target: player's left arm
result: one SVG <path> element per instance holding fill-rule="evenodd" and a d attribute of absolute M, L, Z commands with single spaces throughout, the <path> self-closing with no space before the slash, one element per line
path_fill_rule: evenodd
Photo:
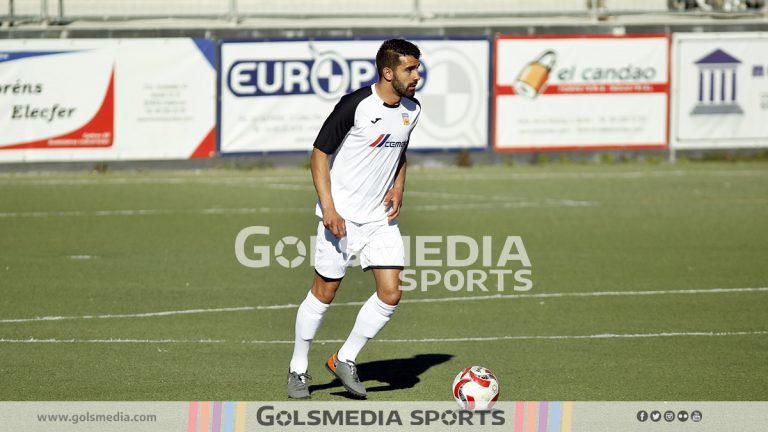
<path fill-rule="evenodd" d="M 405 151 L 403 152 L 400 159 L 393 186 L 385 195 L 384 200 L 384 205 L 391 208 L 387 215 L 389 222 L 393 220 L 399 215 L 402 204 L 402 202 L 405 185 L 407 162 Z"/>

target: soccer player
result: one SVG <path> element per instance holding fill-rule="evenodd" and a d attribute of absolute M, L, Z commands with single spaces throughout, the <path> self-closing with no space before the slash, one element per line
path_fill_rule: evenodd
<path fill-rule="evenodd" d="M 298 308 L 295 327 L 295 345 L 289 368 L 287 387 L 289 398 L 309 398 L 308 354 L 311 343 L 353 257 L 358 256 L 364 271 L 372 270 L 377 290 L 362 306 L 349 336 L 337 352 L 332 354 L 325 366 L 354 397 L 366 398 L 366 391 L 358 376 L 355 360 L 364 345 L 386 325 L 400 301 L 400 273 L 404 267 L 404 247 L 396 219 L 401 209 L 406 173 L 406 151 L 411 133 L 419 118 L 421 106 L 414 96 L 419 79 L 420 51 L 413 43 L 401 39 L 384 41 L 375 57 L 379 78 L 375 84 L 362 88 L 342 97 L 322 126 L 315 141 L 311 157 L 311 171 L 318 198 L 315 215 L 323 219 L 318 223 L 315 256 L 315 273 L 311 290 Z"/>

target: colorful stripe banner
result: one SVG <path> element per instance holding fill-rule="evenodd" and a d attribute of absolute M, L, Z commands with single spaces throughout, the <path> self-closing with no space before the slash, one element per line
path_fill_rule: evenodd
<path fill-rule="evenodd" d="M 221 401 L 190 401 L 188 411 L 188 423 L 187 432 L 245 432 L 245 422 L 246 406 L 245 402 Z"/>
<path fill-rule="evenodd" d="M 555 402 L 541 401 L 543 402 L 531 401 L 528 402 L 520 401 L 515 402 L 514 432 L 571 432 L 572 410 L 572 402 Z"/>

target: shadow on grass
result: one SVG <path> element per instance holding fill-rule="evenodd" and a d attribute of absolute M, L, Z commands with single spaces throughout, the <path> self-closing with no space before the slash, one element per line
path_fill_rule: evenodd
<path fill-rule="evenodd" d="M 420 382 L 419 376 L 432 367 L 450 360 L 454 356 L 446 354 L 420 354 L 410 358 L 382 360 L 359 364 L 358 371 L 361 382 L 377 381 L 385 384 L 372 387 L 367 386 L 367 392 L 391 391 L 411 388 Z M 343 387 L 339 379 L 334 378 L 330 383 L 310 386 L 310 392 L 329 389 L 339 387 Z M 356 399 L 342 388 L 342 391 L 331 393 L 352 399 Z"/>

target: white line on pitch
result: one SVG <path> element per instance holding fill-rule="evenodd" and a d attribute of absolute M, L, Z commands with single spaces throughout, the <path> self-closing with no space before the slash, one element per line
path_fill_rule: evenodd
<path fill-rule="evenodd" d="M 311 207 L 281 208 L 261 207 L 259 208 L 218 208 L 177 210 L 161 209 L 112 210 L 76 211 L 46 211 L 24 212 L 0 212 L 0 218 L 34 218 L 57 217 L 86 217 L 123 216 L 141 216 L 164 215 L 189 214 L 217 215 L 222 214 L 250 214 L 273 213 L 294 213 L 311 212 Z"/>
<path fill-rule="evenodd" d="M 510 299 L 525 299 L 530 298 L 534 299 L 551 298 L 578 297 L 630 296 L 667 295 L 713 294 L 724 293 L 755 292 L 768 292 L 768 287 L 747 287 L 745 288 L 723 288 L 701 289 L 675 290 L 656 290 L 634 291 L 606 291 L 584 292 L 562 293 L 544 293 L 522 294 L 493 294 L 477 296 L 455 297 L 428 299 L 406 299 L 402 301 L 415 303 L 424 302 L 441 302 L 454 301 L 477 300 Z"/>
<path fill-rule="evenodd" d="M 228 185 L 294 181 L 299 182 L 309 181 L 308 175 L 263 176 L 221 177 L 194 174 L 187 176 L 149 178 L 143 177 L 107 177 L 89 178 L 51 177 L 32 174 L 28 175 L 0 176 L 0 186 L 12 185 L 31 186 L 106 185 L 157 184 L 186 185 L 193 183 L 217 185 L 224 184 Z M 691 170 L 645 171 L 640 170 L 620 172 L 603 172 L 599 171 L 587 172 L 498 172 L 494 173 L 480 172 L 457 173 L 452 171 L 444 172 L 415 172 L 409 175 L 418 180 L 442 180 L 451 179 L 470 180 L 507 179 L 511 180 L 564 179 L 625 178 L 629 179 L 651 177 L 678 177 L 687 175 L 708 177 L 749 176 L 764 176 L 768 174 L 765 170 Z"/>
<path fill-rule="evenodd" d="M 264 182 L 309 181 L 309 175 L 303 176 L 265 176 L 243 177 L 211 177 L 191 175 L 187 177 L 141 178 L 122 177 L 112 178 L 107 177 L 89 178 L 70 178 L 60 177 L 56 178 L 38 177 L 28 177 L 0 178 L 0 186 L 60 186 L 93 185 L 99 186 L 122 185 L 162 184 L 173 185 L 205 184 L 214 185 L 260 184 Z"/>
<path fill-rule="evenodd" d="M 597 202 L 555 198 L 538 198 L 536 201 L 526 200 L 526 198 L 501 195 L 470 194 L 458 193 L 447 193 L 409 190 L 406 194 L 434 198 L 441 198 L 453 200 L 469 200 L 480 201 L 482 208 L 502 208 L 506 205 L 519 207 L 542 206 L 589 206 L 596 205 Z M 450 204 L 447 206 L 470 206 L 475 209 L 478 204 L 464 204 Z M 424 205 L 420 206 L 410 206 L 407 208 L 422 207 L 434 207 L 436 206 Z M 504 204 L 492 203 L 487 201 L 496 201 Z"/>
<path fill-rule="evenodd" d="M 558 293 L 510 294 L 491 294 L 485 295 L 437 298 L 419 299 L 403 299 L 400 303 L 433 303 L 496 300 L 531 299 L 582 297 L 612 297 L 635 296 L 668 295 L 717 294 L 752 292 L 768 292 L 768 287 L 757 287 L 755 288 L 725 288 L 703 289 L 673 290 L 621 291 L 609 291 Z M 263 305 L 221 308 L 195 309 L 127 314 L 113 314 L 70 316 L 48 316 L 31 318 L 9 319 L 0 319 L 0 324 L 5 324 L 46 321 L 78 320 L 124 318 L 142 318 L 205 313 L 239 312 L 246 311 L 293 309 L 298 308 L 298 304 L 283 304 L 281 305 Z M 332 306 L 361 306 L 363 301 L 352 301 L 354 302 L 333 303 Z"/>
<path fill-rule="evenodd" d="M 50 316 L 22 319 L 6 319 L 0 320 L 0 323 L 16 323 L 46 321 L 79 320 L 125 318 L 144 318 L 206 313 L 236 312 L 262 310 L 285 309 L 291 309 L 299 306 L 295 304 L 283 304 L 285 305 L 263 306 L 250 306 L 221 308 L 195 309 L 141 313 L 131 314 L 108 314 L 94 315 L 72 316 Z M 358 303 L 362 306 L 362 301 Z"/>
<path fill-rule="evenodd" d="M 597 205 L 597 202 L 554 198 L 540 198 L 536 200 L 526 200 L 526 198 L 501 195 L 472 194 L 423 191 L 410 189 L 406 194 L 412 196 L 462 201 L 462 203 L 427 205 L 408 205 L 407 209 L 422 211 L 473 209 L 499 209 L 541 207 L 581 207 Z M 272 189 L 302 191 L 315 191 L 314 187 L 290 184 L 272 183 L 266 183 L 261 186 Z M 466 201 L 479 201 L 479 203 L 466 203 Z"/>
<path fill-rule="evenodd" d="M 546 204 L 556 204 L 567 203 L 565 204 L 579 203 L 585 205 L 593 205 L 594 203 L 587 201 L 580 201 L 564 199 L 550 198 L 540 198 L 534 201 L 525 199 L 527 198 L 502 195 L 488 195 L 480 193 L 471 194 L 465 193 L 451 193 L 445 192 L 423 191 L 409 189 L 405 195 L 412 196 L 452 200 L 473 201 L 481 201 L 483 208 L 490 207 L 501 207 L 494 203 L 490 203 L 487 201 L 497 201 L 509 205 L 513 205 L 525 207 Z M 314 187 L 310 185 L 308 186 L 292 184 L 276 183 L 266 183 L 258 185 L 269 189 L 303 191 L 315 191 Z M 429 205 L 423 206 L 408 206 L 412 208 L 426 209 L 434 206 Z M 468 206 L 475 208 L 474 204 L 458 204 L 459 207 Z"/>
<path fill-rule="evenodd" d="M 643 338 L 674 337 L 690 337 L 694 336 L 701 337 L 742 336 L 768 335 L 768 331 L 743 331 L 739 332 L 674 332 L 621 334 L 611 333 L 584 335 L 530 335 L 508 336 L 473 337 L 463 338 L 435 338 L 413 339 L 391 339 L 381 340 L 378 342 L 401 343 L 457 342 L 481 342 L 515 340 L 567 340 L 590 339 L 620 339 Z"/>
<path fill-rule="evenodd" d="M 460 203 L 427 205 L 408 205 L 407 209 L 422 211 L 455 210 L 468 209 L 498 209 L 544 207 L 584 207 L 597 205 L 597 202 L 552 198 L 540 198 L 536 200 L 526 200 L 526 198 L 501 195 L 470 194 L 421 191 L 411 189 L 405 194 L 413 196 L 463 201 Z M 315 191 L 314 187 L 291 184 L 273 183 L 267 183 L 258 185 L 271 189 L 299 191 Z M 466 201 L 479 201 L 479 203 L 466 203 Z"/>
<path fill-rule="evenodd" d="M 628 334 L 610 333 L 583 335 L 510 335 L 481 337 L 447 338 L 399 339 L 372 339 L 373 342 L 386 343 L 440 343 L 463 342 L 482 342 L 520 340 L 573 340 L 596 339 L 626 339 L 649 338 L 690 337 L 719 337 L 742 336 L 763 336 L 768 335 L 768 331 L 737 331 L 733 332 L 723 331 L 714 332 L 710 331 L 690 332 L 633 333 Z M 242 340 L 204 339 L 198 340 L 176 339 L 70 339 L 45 339 L 29 338 L 27 339 L 0 339 L 0 343 L 31 344 L 171 344 L 220 344 L 229 343 L 233 344 L 282 345 L 293 344 L 294 340 Z M 344 340 L 334 339 L 332 340 L 316 340 L 315 343 L 343 343 Z"/>
<path fill-rule="evenodd" d="M 404 210 L 433 211 L 453 210 L 476 209 L 485 209 L 489 210 L 498 209 L 527 208 L 560 207 L 586 207 L 598 205 L 596 202 L 567 200 L 556 200 L 552 200 L 511 202 L 503 203 L 499 202 L 487 203 L 468 203 L 408 205 Z"/>
<path fill-rule="evenodd" d="M 464 209 L 485 208 L 489 209 L 498 208 L 513 208 L 559 206 L 590 206 L 598 204 L 594 202 L 553 198 L 540 198 L 536 200 L 526 200 L 526 198 L 500 195 L 471 194 L 422 191 L 410 189 L 406 194 L 412 196 L 465 201 L 480 201 L 480 204 L 462 203 L 442 205 L 410 205 L 406 208 L 418 210 L 433 210 Z M 315 191 L 314 187 L 301 185 L 277 183 L 258 184 L 269 189 L 301 191 Z"/>
<path fill-rule="evenodd" d="M 313 211 L 311 207 L 261 207 L 257 208 L 219 208 L 175 210 L 165 209 L 137 209 L 115 210 L 71 211 L 43 211 L 21 212 L 0 212 L 0 218 L 33 218 L 66 217 L 154 216 L 159 215 L 163 216 L 183 214 L 194 215 L 250 214 L 266 214 L 305 213 L 309 214 Z M 427 211 L 473 209 L 541 208 L 546 207 L 580 207 L 593 206 L 598 203 L 587 201 L 580 201 L 560 199 L 543 199 L 538 201 L 518 202 L 469 203 L 453 204 L 419 205 L 413 205 L 406 207 L 415 211 Z"/>
<path fill-rule="evenodd" d="M 673 170 L 671 171 L 637 171 L 615 172 L 534 172 L 464 173 L 453 173 L 449 174 L 439 173 L 422 173 L 412 176 L 418 180 L 436 180 L 440 181 L 448 179 L 453 180 L 535 180 L 562 179 L 626 179 L 672 177 L 692 176 L 715 177 L 725 177 L 766 176 L 768 172 L 761 170 L 719 171 L 695 171 Z"/>

